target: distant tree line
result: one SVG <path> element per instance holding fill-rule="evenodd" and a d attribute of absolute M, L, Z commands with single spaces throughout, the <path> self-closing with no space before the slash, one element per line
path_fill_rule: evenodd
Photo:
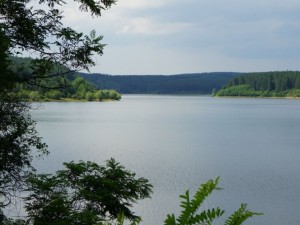
<path fill-rule="evenodd" d="M 246 74 L 233 78 L 219 91 L 214 94 L 217 96 L 241 96 L 264 97 L 300 97 L 300 72 L 296 71 L 286 71 L 282 72 L 272 72 L 254 73 L 250 73 Z"/>
<path fill-rule="evenodd" d="M 169 75 L 170 76 L 162 75 L 116 75 L 92 74 L 80 73 L 80 75 L 100 89 L 114 89 L 121 93 L 126 94 L 211 94 L 214 89 L 218 90 L 222 88 L 230 79 L 241 74 L 237 73 L 229 73 L 221 72 L 219 73 L 201 73 L 191 74 Z"/>

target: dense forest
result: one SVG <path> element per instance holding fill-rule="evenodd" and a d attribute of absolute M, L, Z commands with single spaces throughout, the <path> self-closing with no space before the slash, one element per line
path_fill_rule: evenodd
<path fill-rule="evenodd" d="M 92 74 L 80 73 L 80 75 L 100 89 L 114 89 L 121 93 L 126 94 L 211 94 L 214 89 L 218 90 L 228 82 L 232 78 L 240 75 L 239 73 L 223 72 L 217 73 L 201 73 L 189 74 L 171 75 L 167 76 L 163 75 L 116 75 Z"/>
<path fill-rule="evenodd" d="M 110 99 L 115 100 L 121 99 L 121 95 L 117 91 L 113 90 L 99 90 L 93 85 L 88 82 L 83 78 L 73 73 L 66 73 L 65 77 L 52 77 L 46 78 L 38 82 L 33 83 L 21 82 L 17 84 L 14 90 L 15 94 L 23 99 L 26 99 L 32 101 L 40 101 L 63 100 L 74 100 L 101 101 Z M 15 57 L 11 58 L 12 62 L 11 69 L 16 72 L 20 77 L 20 79 L 26 77 L 27 73 L 31 73 L 31 67 L 32 67 L 30 58 L 19 58 Z M 55 69 L 61 72 L 65 72 L 68 70 L 61 65 L 57 65 Z"/>
<path fill-rule="evenodd" d="M 219 91 L 214 94 L 217 96 L 240 96 L 263 97 L 300 97 L 300 72 L 296 71 L 285 71 L 283 72 L 271 72 L 253 73 L 249 73 L 233 78 Z"/>

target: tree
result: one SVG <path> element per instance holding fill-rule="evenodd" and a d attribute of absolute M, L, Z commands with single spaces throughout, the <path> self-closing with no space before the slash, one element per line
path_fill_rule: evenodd
<path fill-rule="evenodd" d="M 70 224 L 87 225 L 100 224 L 101 222 L 116 219 L 122 214 L 124 217 L 133 221 L 138 221 L 141 219 L 133 213 L 130 208 L 135 201 L 140 199 L 149 198 L 152 191 L 152 187 L 145 178 L 135 178 L 136 174 L 127 170 L 113 159 L 107 161 L 105 167 L 94 163 L 81 161 L 77 163 L 72 162 L 68 163 L 64 163 L 66 169 L 59 171 L 54 175 L 33 175 L 28 179 L 29 185 L 28 191 L 31 193 L 26 199 L 26 209 L 34 225 L 47 225 Z"/>
<path fill-rule="evenodd" d="M 25 71 L 19 68 L 19 81 L 26 82 L 38 86 L 41 79 L 57 76 L 62 76 L 74 71 L 83 69 L 87 69 L 95 64 L 92 58 L 94 53 L 102 55 L 104 45 L 100 43 L 102 36 L 96 36 L 95 31 L 92 31 L 89 36 L 78 32 L 69 27 L 64 27 L 62 23 L 63 14 L 57 7 L 68 3 L 62 0 L 39 0 L 40 8 L 29 7 L 32 0 L 0 0 L 0 9 L 1 21 L 0 25 L 1 33 L 1 40 L 5 40 L 5 43 L 8 48 L 5 55 L 20 54 L 24 51 L 30 51 L 32 55 L 38 57 L 31 62 L 31 71 Z M 80 11 L 90 11 L 92 15 L 99 16 L 101 15 L 102 10 L 108 9 L 111 5 L 115 3 L 115 0 L 103 0 L 99 1 L 91 0 L 74 0 L 81 3 Z M 68 70 L 57 67 L 57 65 L 64 65 Z"/>
<path fill-rule="evenodd" d="M 14 192 L 19 191 L 23 189 L 25 175 L 34 171 L 31 162 L 33 158 L 33 149 L 37 149 L 41 154 L 46 153 L 46 146 L 42 141 L 35 129 L 34 123 L 31 119 L 29 114 L 30 104 L 24 104 L 22 97 L 12 94 L 14 89 L 18 83 L 25 83 L 43 87 L 49 89 L 65 86 L 64 79 L 58 79 L 58 83 L 51 85 L 45 85 L 41 82 L 46 79 L 56 77 L 63 78 L 67 75 L 75 71 L 83 69 L 87 69 L 94 64 L 92 57 L 94 53 L 102 55 L 104 45 L 100 43 L 102 36 L 96 36 L 95 31 L 92 31 L 89 36 L 76 31 L 69 27 L 64 27 L 62 22 L 63 12 L 58 9 L 58 6 L 68 4 L 64 0 L 38 0 L 38 6 L 34 7 L 30 6 L 33 0 L 0 0 L 0 119 L 0 215 L 0 224 L 5 218 L 2 211 L 4 207 L 10 204 Z M 81 3 L 80 11 L 90 11 L 92 15 L 100 16 L 102 11 L 108 9 L 111 5 L 115 3 L 115 0 L 73 0 Z M 36 58 L 30 62 L 30 70 L 25 66 L 20 65 L 16 68 L 12 68 L 10 58 L 10 56 L 19 55 L 27 51 Z"/>

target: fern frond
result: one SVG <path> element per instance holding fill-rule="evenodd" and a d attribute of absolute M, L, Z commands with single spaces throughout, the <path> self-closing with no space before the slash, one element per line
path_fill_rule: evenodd
<path fill-rule="evenodd" d="M 183 200 L 180 205 L 181 208 L 186 209 L 190 208 L 190 199 L 189 190 L 187 190 L 185 194 L 186 195 L 182 195 L 178 196 L 182 199 L 183 199 Z"/>
<path fill-rule="evenodd" d="M 210 180 L 207 182 L 201 185 L 191 201 L 190 200 L 189 195 L 189 191 L 187 191 L 185 195 L 180 196 L 184 201 L 181 202 L 181 206 L 183 210 L 181 214 L 177 220 L 179 224 L 190 224 L 191 220 L 194 216 L 196 212 L 206 198 L 211 194 L 213 190 L 217 190 L 219 189 L 217 186 L 219 182 L 219 177 L 214 181 L 215 180 Z"/>
<path fill-rule="evenodd" d="M 187 190 L 185 194 L 186 195 L 180 195 L 180 198 L 183 199 L 183 200 L 180 205 L 183 210 L 182 210 L 181 214 L 177 220 L 179 223 L 180 224 L 187 224 L 188 219 L 189 221 L 190 213 L 191 204 L 190 199 L 189 190 Z"/>
<path fill-rule="evenodd" d="M 199 214 L 195 215 L 194 217 L 190 218 L 190 223 L 193 224 L 212 224 L 212 222 L 216 219 L 220 217 L 224 214 L 224 210 L 221 210 L 218 206 L 216 209 L 214 208 L 210 210 L 204 211 L 203 211 Z"/>
<path fill-rule="evenodd" d="M 263 213 L 253 212 L 250 211 L 246 209 L 247 205 L 248 204 L 241 204 L 240 208 L 236 211 L 230 216 L 228 218 L 225 222 L 225 225 L 239 225 L 241 224 L 249 218 L 253 216 L 259 215 L 263 215 Z"/>
<path fill-rule="evenodd" d="M 191 202 L 191 214 L 194 214 L 201 205 L 206 198 L 215 190 L 219 189 L 217 186 L 219 182 L 219 177 L 214 181 L 215 180 L 210 180 L 207 182 L 203 184 L 202 184 L 194 196 Z"/>

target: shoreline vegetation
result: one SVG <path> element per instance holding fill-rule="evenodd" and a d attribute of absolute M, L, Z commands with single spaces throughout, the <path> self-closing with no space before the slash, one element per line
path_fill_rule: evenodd
<path fill-rule="evenodd" d="M 223 88 L 217 91 L 215 89 L 212 94 L 215 97 L 249 97 L 272 98 L 284 98 L 295 99 L 300 98 L 300 72 L 296 71 L 288 71 L 284 72 L 273 72 L 255 73 L 251 73 L 236 77 L 230 80 Z"/>
<path fill-rule="evenodd" d="M 113 89 L 101 89 L 97 88 L 92 84 L 76 73 L 70 72 L 62 65 L 56 64 L 50 73 L 65 73 L 66 75 L 59 77 L 48 75 L 42 79 L 37 79 L 32 82 L 18 82 L 13 90 L 11 94 L 17 97 L 23 101 L 31 102 L 54 101 L 98 101 L 121 100 L 121 94 Z M 18 80 L 26 80 L 28 74 L 32 73 L 32 59 L 28 58 L 12 57 L 11 60 L 12 61 L 11 70 L 18 74 Z"/>
<path fill-rule="evenodd" d="M 296 99 L 300 98 L 300 89 L 294 89 L 282 91 L 267 91 L 269 90 L 262 91 L 258 91 L 251 88 L 250 85 L 236 85 L 238 86 L 228 87 L 224 88 L 212 94 L 212 96 L 217 97 L 221 97 L 250 98 L 248 97 L 255 98 L 269 98 Z"/>
<path fill-rule="evenodd" d="M 66 89 L 58 90 L 52 90 L 45 92 L 34 90 L 23 89 L 15 90 L 13 94 L 27 102 L 89 102 L 93 101 L 94 102 L 98 102 L 117 101 L 121 99 L 121 94 L 114 90 L 83 90 L 79 91 L 76 88 L 74 93 L 65 90 L 71 87 L 67 87 Z M 82 77 L 78 79 L 83 79 Z"/>

